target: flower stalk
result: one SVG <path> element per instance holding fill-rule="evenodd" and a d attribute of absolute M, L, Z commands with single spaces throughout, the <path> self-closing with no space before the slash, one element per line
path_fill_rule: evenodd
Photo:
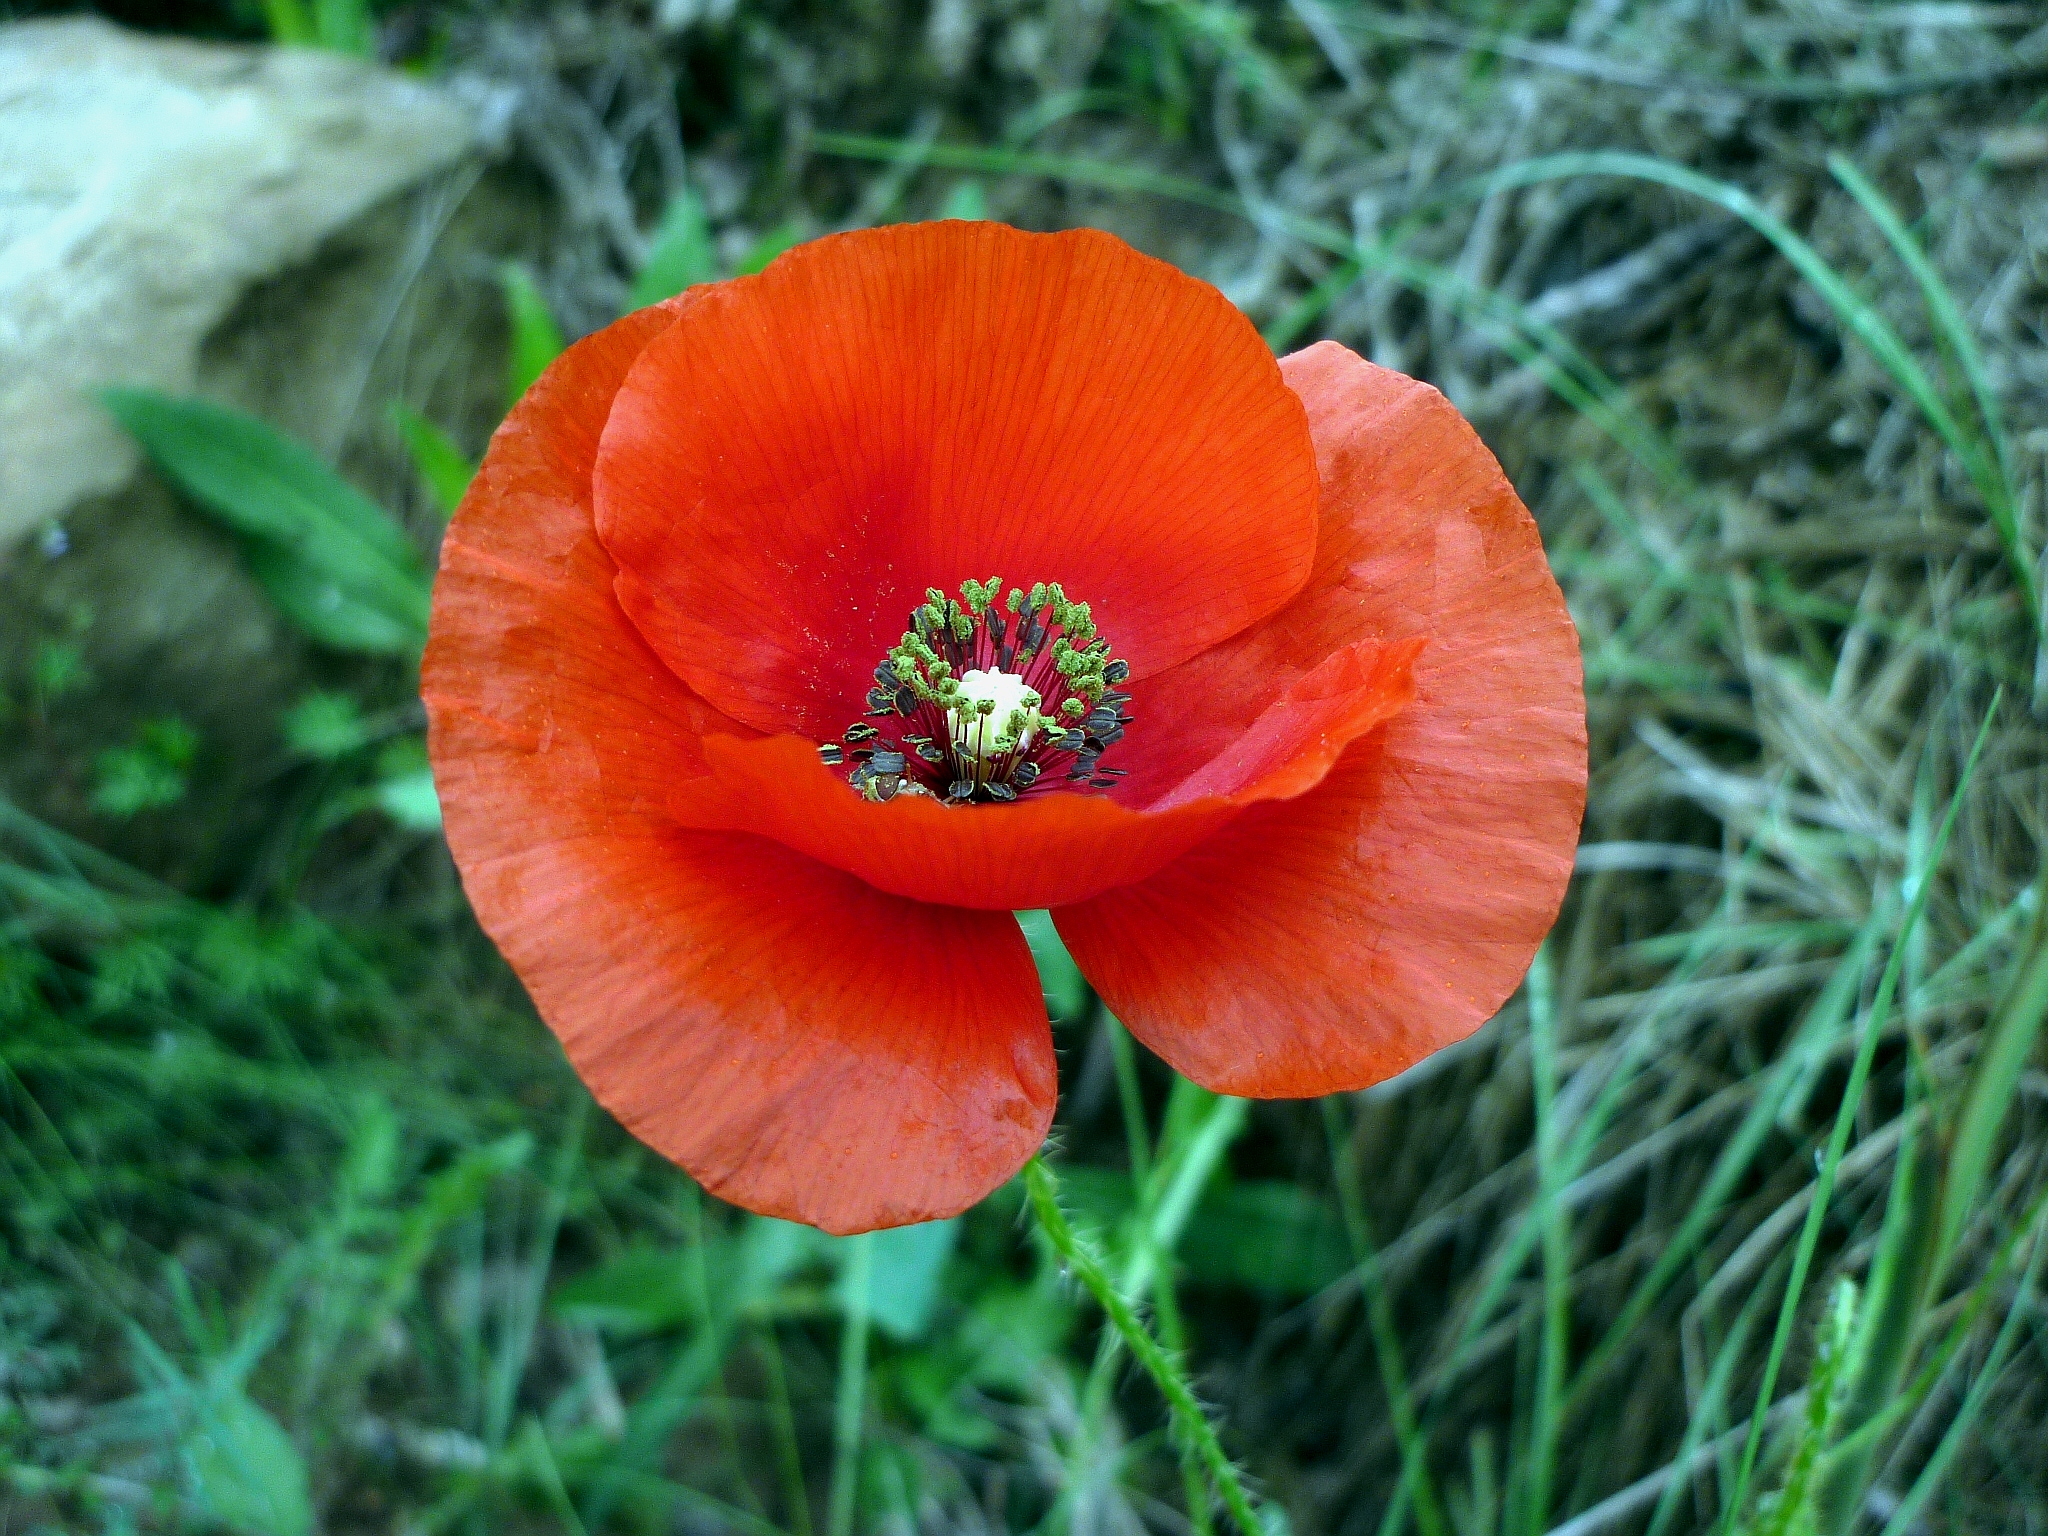
<path fill-rule="evenodd" d="M 1058 1202 L 1058 1180 L 1041 1156 L 1033 1156 L 1023 1168 L 1028 1198 L 1037 1222 L 1059 1258 L 1096 1300 L 1132 1355 L 1152 1378 L 1166 1400 L 1177 1435 L 1194 1447 L 1221 1500 L 1245 1536 L 1265 1536 L 1239 1469 L 1229 1458 L 1180 1365 L 1153 1336 L 1130 1303 L 1111 1281 L 1104 1263 L 1089 1244 L 1074 1231 Z"/>

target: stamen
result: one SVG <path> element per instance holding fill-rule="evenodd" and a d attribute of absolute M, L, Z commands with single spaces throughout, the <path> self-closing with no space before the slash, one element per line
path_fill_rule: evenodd
<path fill-rule="evenodd" d="M 930 796 L 949 804 L 1008 803 L 1030 793 L 1113 786 L 1122 772 L 1096 766 L 1131 722 L 1128 693 L 1115 691 L 1131 674 L 1097 632 L 1088 604 L 1070 601 L 1057 583 L 1005 590 L 1001 578 L 965 581 L 958 601 L 932 587 L 900 640 L 877 667 L 865 700 L 867 717 L 819 748 L 822 761 L 835 768 L 853 760 L 847 781 L 866 798 L 885 802 L 900 793 Z"/>

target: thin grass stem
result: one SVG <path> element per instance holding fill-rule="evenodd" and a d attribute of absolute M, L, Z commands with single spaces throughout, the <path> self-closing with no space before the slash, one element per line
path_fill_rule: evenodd
<path fill-rule="evenodd" d="M 851 1536 L 857 1499 L 863 1416 L 865 1408 L 872 1266 L 872 1234 L 862 1234 L 851 1239 L 848 1260 L 846 1313 L 842 1332 L 834 1422 L 834 1455 L 828 1507 L 828 1536 Z"/>

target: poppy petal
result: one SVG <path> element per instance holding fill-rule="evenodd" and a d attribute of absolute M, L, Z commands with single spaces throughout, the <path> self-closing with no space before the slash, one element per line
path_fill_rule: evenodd
<path fill-rule="evenodd" d="M 448 839 L 479 921 L 504 952 L 595 1095 L 636 1133 L 721 1195 L 751 1208 L 844 1231 L 952 1215 L 1006 1179 L 1039 1146 L 1053 1109 L 1056 1076 L 1050 1034 L 1027 946 L 1010 916 L 948 911 L 899 899 L 762 839 L 682 831 L 666 811 L 677 780 L 708 771 L 703 742 L 745 731 L 691 694 L 647 647 L 612 597 L 615 568 L 594 535 L 589 500 L 591 465 L 611 398 L 647 339 L 674 322 L 670 309 L 639 313 L 571 348 L 506 420 L 445 539 L 422 682 Z"/>
<path fill-rule="evenodd" d="M 1310 1096 L 1369 1086 L 1471 1032 L 1510 996 L 1555 918 L 1568 882 L 1586 793 L 1586 734 L 1578 641 L 1529 515 L 1473 430 L 1437 392 L 1324 342 L 1283 365 L 1309 410 L 1323 476 L 1323 529 L 1316 571 L 1302 597 L 1232 654 L 1202 659 L 1212 690 L 1232 675 L 1295 674 L 1359 635 L 1427 637 L 1415 667 L 1416 700 L 1381 730 L 1357 740 L 1323 782 L 1299 798 L 1259 805 L 1149 879 L 1053 913 L 1081 969 L 1131 1031 L 1183 1074 L 1217 1091 L 1260 1097 Z"/>
<path fill-rule="evenodd" d="M 1253 625 L 1285 604 L 1308 576 L 1315 540 L 1317 477 L 1303 409 L 1253 327 L 1214 289 L 1095 230 L 1036 235 L 993 224 L 949 221 L 835 235 L 792 250 L 759 275 L 703 289 L 633 366 L 605 428 L 594 488 L 599 533 L 621 569 L 618 598 L 656 650 L 702 697 L 751 727 L 827 740 L 859 715 L 872 672 L 931 586 L 953 593 L 966 578 L 1062 583 L 1142 679 Z"/>
<path fill-rule="evenodd" d="M 754 1211 L 845 1233 L 957 1215 L 1007 1180 L 1045 1140 L 1056 1101 L 1057 1073 L 1051 1034 L 1029 949 L 1013 916 L 906 902 L 760 838 L 639 827 L 550 842 L 528 840 L 502 857 L 471 855 L 463 868 L 471 900 L 594 1096 L 636 1136 L 686 1169 L 713 1194 Z"/>
<path fill-rule="evenodd" d="M 670 805 L 679 822 L 762 834 L 895 894 L 962 907 L 1006 911 L 1060 906 L 1145 877 L 1224 827 L 1250 805 L 1302 793 L 1331 770 L 1349 743 L 1397 715 L 1413 695 L 1412 671 L 1419 644 L 1347 650 L 1279 701 L 1238 746 L 1197 775 L 1188 797 L 1162 810 L 1134 811 L 1103 796 L 1052 790 L 1006 806 L 948 806 L 928 797 L 900 794 L 885 804 L 870 803 L 851 791 L 844 777 L 824 767 L 812 745 L 796 737 L 709 739 L 703 745 L 711 776 L 679 785 Z"/>

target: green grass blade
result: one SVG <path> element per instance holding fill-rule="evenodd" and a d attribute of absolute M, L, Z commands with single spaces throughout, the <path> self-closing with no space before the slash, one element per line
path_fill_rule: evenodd
<path fill-rule="evenodd" d="M 1766 1417 L 1797 1316 L 1805 1282 L 1832 1196 L 1835 1180 L 1890 1010 L 1912 934 L 1925 911 L 1934 883 L 1932 873 L 1939 868 L 2002 698 L 2002 691 L 1993 698 L 1929 852 L 1928 875 L 1919 881 L 1879 983 L 1830 1137 L 1797 1247 L 1744 1448 L 1719 1529 L 1731 1532 L 1744 1504 L 1761 1444 Z"/>
<path fill-rule="evenodd" d="M 1975 1207 L 2002 1130 L 2019 1093 L 2020 1082 L 2048 1016 L 2048 904 L 2038 908 L 2029 945 L 2019 973 L 1982 1040 L 1950 1146 L 1942 1204 L 1941 1239 L 1936 1271 L 1946 1266 Z"/>
<path fill-rule="evenodd" d="M 2034 1294 L 2044 1258 L 2048 1258 L 2048 1244 L 2036 1238 L 2033 1253 L 2018 1291 L 1987 1356 L 1963 1402 L 1945 1430 L 1939 1445 L 1884 1527 L 1881 1536 L 1903 1536 L 1915 1527 L 1921 1510 L 1947 1473 L 1948 1467 L 1982 1411 L 1989 1392 L 2001 1374 L 2022 1320 L 2030 1317 L 2034 1310 Z"/>
<path fill-rule="evenodd" d="M 1345 1154 L 1335 1095 L 1321 1100 L 1326 1137 L 1380 1375 L 1402 1457 L 1402 1490 L 1414 1506 L 1417 1523 L 1424 1536 L 1447 1536 L 1448 1528 L 1441 1499 L 1427 1463 L 1427 1440 L 1417 1419 L 1400 1334 L 1381 1271 L 1377 1251 L 1352 1159 Z"/>
<path fill-rule="evenodd" d="M 1636 154 L 1604 151 L 1550 156 L 1510 165 L 1469 182 L 1466 196 L 1476 198 L 1502 189 L 1588 175 L 1607 175 L 1660 184 L 1705 200 L 1740 218 L 1770 242 L 1815 289 L 1843 323 L 1892 376 L 1955 455 L 1983 499 L 2003 543 L 2032 627 L 2039 630 L 2041 614 L 2035 559 L 2029 551 L 2013 504 L 2005 492 L 1995 453 L 1956 417 L 1945 396 L 1887 321 L 1802 238 L 1745 191 L 1682 166 Z"/>
<path fill-rule="evenodd" d="M 1562 1201 L 1562 1172 L 1556 1104 L 1558 1085 L 1556 1018 L 1551 962 L 1547 946 L 1539 950 L 1527 978 L 1538 1191 L 1536 1214 L 1541 1232 L 1542 1320 L 1535 1399 L 1531 1415 L 1523 1529 L 1532 1536 L 1547 1529 L 1565 1382 L 1570 1278 L 1570 1221 Z"/>
<path fill-rule="evenodd" d="M 2001 494 L 2009 508 L 2013 502 L 2005 433 L 1998 398 L 1970 328 L 1953 295 L 1901 218 L 1848 156 L 1836 151 L 1827 158 L 1830 172 L 1849 191 L 1889 243 L 1918 286 L 1937 331 L 1960 365 L 1976 406 L 1990 467 L 1998 477 Z"/>
<path fill-rule="evenodd" d="M 834 1452 L 828 1505 L 827 1536 L 851 1536 L 856 1508 L 863 1423 L 867 1394 L 867 1364 L 873 1233 L 852 1238 L 847 1271 L 849 1296 L 842 1330 L 834 1413 Z"/>
<path fill-rule="evenodd" d="M 1794 1087 L 1838 1036 L 1859 995 L 1889 914 L 1883 907 L 1874 911 L 1837 967 L 1745 1117 L 1717 1157 L 1700 1192 L 1673 1233 L 1664 1242 L 1650 1272 L 1635 1287 L 1579 1371 L 1566 1410 L 1571 1413 L 1589 1403 L 1602 1378 L 1667 1286 L 1693 1261 L 1715 1219 L 1748 1172 L 1775 1128 Z"/>

